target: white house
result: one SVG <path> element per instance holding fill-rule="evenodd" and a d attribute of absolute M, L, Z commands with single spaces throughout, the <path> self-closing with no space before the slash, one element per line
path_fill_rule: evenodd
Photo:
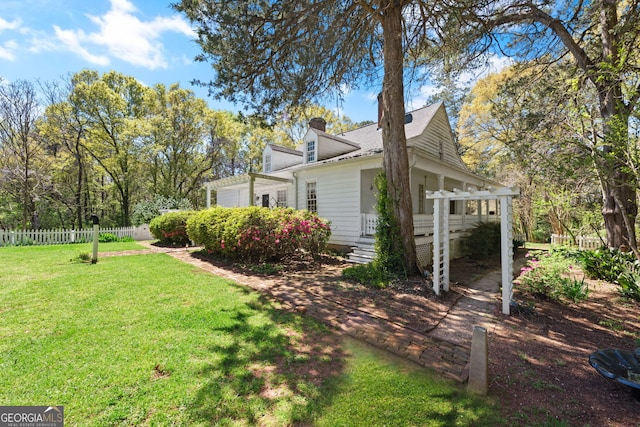
<path fill-rule="evenodd" d="M 311 119 L 303 144 L 294 149 L 286 148 L 270 142 L 263 151 L 263 172 L 230 177 L 206 183 L 207 206 L 211 205 L 211 190 L 216 190 L 218 206 L 234 207 L 254 205 L 269 207 L 279 206 L 313 210 L 331 222 L 332 234 L 330 244 L 338 247 L 371 249 L 376 225 L 376 193 L 374 178 L 382 167 L 383 148 L 381 130 L 374 124 L 337 135 L 325 133 L 324 119 Z M 427 265 L 432 262 L 431 245 L 433 238 L 433 201 L 424 197 L 427 191 L 449 190 L 472 191 L 502 186 L 469 171 L 458 154 L 445 107 L 441 102 L 408 113 L 405 118 L 405 128 L 409 160 L 411 191 L 414 214 L 414 231 L 420 264 Z M 495 217 L 496 209 L 495 201 L 470 202 L 460 200 L 449 202 L 448 222 L 452 257 L 459 253 L 459 241 L 465 230 L 471 228 L 479 221 Z"/>

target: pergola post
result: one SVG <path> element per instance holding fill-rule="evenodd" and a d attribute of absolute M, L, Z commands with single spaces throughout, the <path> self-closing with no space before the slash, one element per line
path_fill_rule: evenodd
<path fill-rule="evenodd" d="M 513 293 L 512 277 L 513 271 L 513 233 L 512 229 L 513 215 L 513 197 L 519 196 L 519 188 L 507 188 L 495 189 L 491 188 L 483 191 L 460 191 L 455 189 L 451 192 L 443 190 L 435 192 L 427 191 L 425 197 L 434 201 L 433 261 L 433 290 L 439 296 L 441 282 L 444 290 L 449 291 L 449 202 L 457 200 L 467 201 L 472 200 L 485 201 L 488 215 L 490 201 L 494 199 L 497 210 L 499 201 L 501 226 L 501 272 L 503 309 L 503 314 L 510 314 L 510 306 Z"/>
<path fill-rule="evenodd" d="M 441 213 L 442 199 L 438 198 L 434 198 L 434 211 L 433 216 L 434 222 L 433 245 L 433 290 L 436 295 L 440 295 L 441 261 L 442 263 L 441 252 L 441 240 L 442 242 L 441 233 L 441 219 L 442 215 Z"/>
<path fill-rule="evenodd" d="M 513 202 L 511 196 L 500 196 L 501 242 L 501 255 L 502 277 L 502 313 L 510 315 L 510 305 L 513 294 L 513 285 L 512 281 L 513 275 L 513 233 L 512 229 L 513 213 Z"/>

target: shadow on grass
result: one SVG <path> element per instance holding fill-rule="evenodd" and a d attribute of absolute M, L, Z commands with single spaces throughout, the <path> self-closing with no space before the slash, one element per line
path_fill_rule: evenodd
<path fill-rule="evenodd" d="M 221 424 L 238 422 L 249 425 L 280 425 L 307 424 L 311 417 L 329 403 L 344 368 L 345 355 L 339 338 L 325 327 L 305 319 L 295 314 L 274 309 L 264 298 L 260 298 L 230 313 L 231 321 L 212 330 L 213 335 L 218 334 L 222 338 L 208 348 L 211 355 L 210 363 L 197 374 L 206 380 L 188 409 L 193 421 L 215 424 Z"/>

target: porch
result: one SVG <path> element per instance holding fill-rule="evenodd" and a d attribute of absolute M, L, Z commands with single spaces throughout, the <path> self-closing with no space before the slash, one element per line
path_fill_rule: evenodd
<path fill-rule="evenodd" d="M 449 233 L 453 233 L 464 232 L 475 227 L 480 222 L 499 221 L 499 217 L 495 215 L 495 211 L 486 211 L 490 213 L 483 215 L 477 215 L 453 214 L 449 215 Z M 434 218 L 432 214 L 414 214 L 413 218 L 414 224 L 414 236 L 432 236 L 434 233 Z M 360 220 L 360 238 L 373 237 L 375 234 L 378 222 L 378 215 L 363 213 Z"/>

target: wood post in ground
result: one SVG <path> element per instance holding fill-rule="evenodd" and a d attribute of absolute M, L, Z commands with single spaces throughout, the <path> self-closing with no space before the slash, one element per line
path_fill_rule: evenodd
<path fill-rule="evenodd" d="M 482 395 L 486 395 L 488 391 L 488 357 L 487 334 L 486 328 L 479 326 L 474 326 L 471 346 L 471 350 L 469 371 L 468 390 L 474 393 Z"/>

